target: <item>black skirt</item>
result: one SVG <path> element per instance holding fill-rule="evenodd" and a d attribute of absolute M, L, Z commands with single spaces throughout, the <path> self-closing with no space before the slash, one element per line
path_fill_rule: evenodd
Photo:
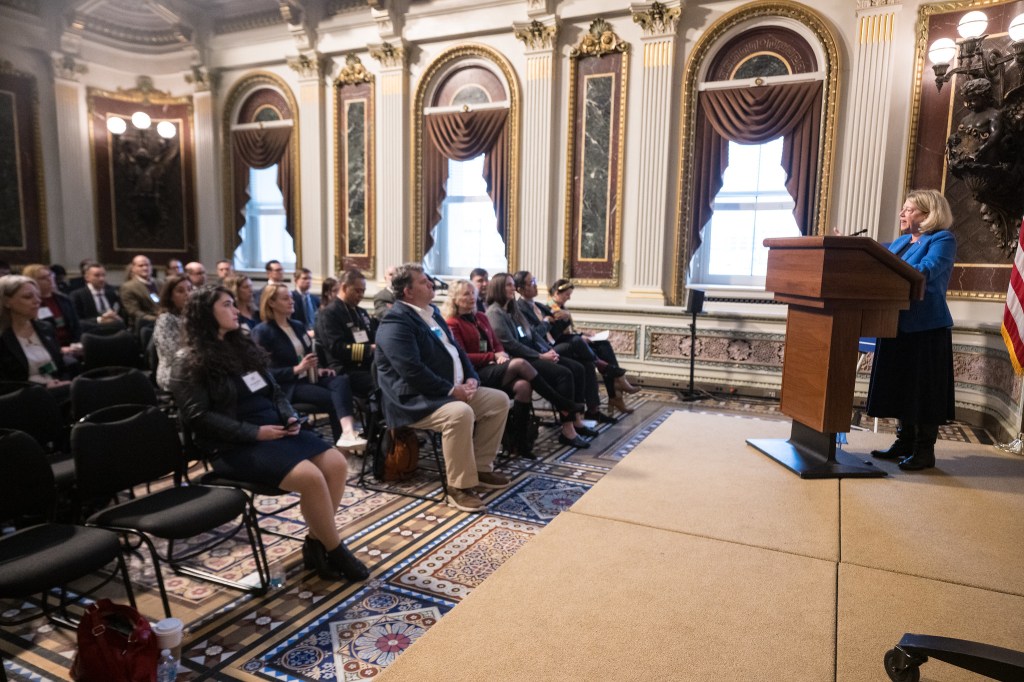
<path fill-rule="evenodd" d="M 897 418 L 908 423 L 919 424 L 942 424 L 955 418 L 952 342 L 951 328 L 941 328 L 911 333 L 899 333 L 897 337 L 877 340 L 866 407 L 869 416 Z"/>

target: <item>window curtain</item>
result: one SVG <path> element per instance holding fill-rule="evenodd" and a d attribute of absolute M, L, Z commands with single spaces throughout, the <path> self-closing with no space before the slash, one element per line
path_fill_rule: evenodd
<path fill-rule="evenodd" d="M 713 201 L 723 185 L 723 175 L 728 165 L 728 143 L 761 144 L 784 135 L 781 164 L 787 175 L 786 187 L 795 201 L 794 216 L 802 234 L 809 234 L 812 228 L 818 159 L 822 82 L 814 81 L 805 83 L 749 88 L 710 90 L 699 92 L 699 115 L 696 123 L 694 205 L 690 238 L 690 258 L 700 245 L 700 231 L 711 218 Z"/>
<path fill-rule="evenodd" d="M 508 109 L 493 109 L 480 111 L 425 115 L 426 133 L 424 137 L 422 177 L 423 187 L 423 255 L 429 252 L 434 242 L 432 231 L 441 218 L 441 207 L 446 195 L 446 184 L 448 177 L 448 160 L 465 161 L 486 153 L 483 176 L 496 213 L 498 233 L 507 244 L 506 223 L 508 196 L 506 125 Z"/>
<path fill-rule="evenodd" d="M 292 127 L 269 128 L 237 131 L 232 131 L 234 167 L 235 248 L 241 241 L 240 233 L 246 220 L 245 208 L 250 198 L 249 191 L 249 168 L 263 169 L 278 163 L 278 174 L 277 183 L 282 193 L 286 216 L 286 232 L 294 238 L 293 211 L 294 202 L 293 173 L 291 156 L 288 152 Z"/>

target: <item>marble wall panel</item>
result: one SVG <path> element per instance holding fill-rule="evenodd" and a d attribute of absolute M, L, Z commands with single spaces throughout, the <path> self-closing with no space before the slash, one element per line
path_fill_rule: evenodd
<path fill-rule="evenodd" d="M 41 148 L 39 133 L 38 95 L 35 76 L 13 70 L 8 63 L 0 61 L 0 258 L 13 263 L 48 262 Z"/>
<path fill-rule="evenodd" d="M 336 270 L 355 268 L 370 276 L 374 275 L 375 247 L 374 94 L 374 84 L 370 80 L 356 83 L 338 83 L 335 89 L 336 125 L 335 137 L 336 145 L 335 169 L 336 173 L 336 210 L 335 221 Z"/>

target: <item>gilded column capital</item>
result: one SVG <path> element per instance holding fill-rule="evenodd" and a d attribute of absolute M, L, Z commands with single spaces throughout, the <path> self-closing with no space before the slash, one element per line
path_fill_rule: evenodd
<path fill-rule="evenodd" d="M 374 77 L 365 67 L 358 56 L 354 54 L 350 54 L 345 56 L 345 65 L 341 70 L 335 80 L 336 85 L 354 85 L 366 82 L 373 82 Z"/>
<path fill-rule="evenodd" d="M 645 37 L 659 37 L 675 35 L 681 13 L 681 0 L 667 0 L 663 2 L 656 1 L 649 3 L 633 3 L 630 8 L 632 15 L 633 21 L 641 26 Z"/>
<path fill-rule="evenodd" d="M 219 80 L 219 74 L 212 72 L 203 64 L 194 64 L 190 67 L 190 71 L 184 75 L 185 82 L 193 86 L 194 92 L 212 92 L 216 87 Z"/>
<path fill-rule="evenodd" d="M 549 50 L 554 48 L 556 44 L 558 31 L 557 20 L 553 15 L 542 20 L 536 18 L 529 22 L 513 22 L 514 37 L 522 42 L 528 50 Z"/>
<path fill-rule="evenodd" d="M 407 54 L 406 48 L 401 44 L 396 45 L 389 42 L 385 42 L 378 44 L 372 44 L 368 45 L 370 56 L 380 62 L 381 66 L 385 68 L 392 68 L 405 67 Z"/>
<path fill-rule="evenodd" d="M 288 57 L 286 61 L 287 65 L 303 79 L 307 79 L 320 78 L 324 72 L 325 64 L 325 58 L 317 52 L 301 53 L 294 57 Z"/>
<path fill-rule="evenodd" d="M 579 42 L 570 49 L 570 57 L 576 59 L 591 56 L 601 56 L 615 52 L 624 53 L 629 51 L 629 44 L 619 38 L 607 21 L 602 18 L 597 18 L 591 24 L 587 32 L 582 35 Z"/>
<path fill-rule="evenodd" d="M 53 71 L 54 77 L 65 80 L 78 81 L 79 76 L 88 72 L 87 66 L 78 62 L 74 56 L 69 54 L 58 52 L 51 53 Z"/>

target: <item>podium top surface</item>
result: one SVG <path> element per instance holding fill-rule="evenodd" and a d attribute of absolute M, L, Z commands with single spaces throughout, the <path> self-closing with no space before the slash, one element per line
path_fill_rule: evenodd
<path fill-rule="evenodd" d="M 769 248 L 769 280 L 781 288 L 773 288 L 767 280 L 765 288 L 778 292 L 812 294 L 808 291 L 793 291 L 789 285 L 796 284 L 798 290 L 821 277 L 827 280 L 835 279 L 834 285 L 849 285 L 866 284 L 869 290 L 877 283 L 877 274 L 888 271 L 909 285 L 909 300 L 919 300 L 924 296 L 925 276 L 870 237 L 824 236 L 813 236 L 764 239 L 763 244 Z M 796 260 L 781 257 L 786 251 L 794 255 Z M 818 280 L 826 289 L 835 289 Z M 853 271 L 842 266 L 848 262 Z M 879 270 L 874 275 L 868 270 Z M 776 265 L 773 278 L 773 260 Z M 825 294 L 820 289 L 818 295 Z"/>

